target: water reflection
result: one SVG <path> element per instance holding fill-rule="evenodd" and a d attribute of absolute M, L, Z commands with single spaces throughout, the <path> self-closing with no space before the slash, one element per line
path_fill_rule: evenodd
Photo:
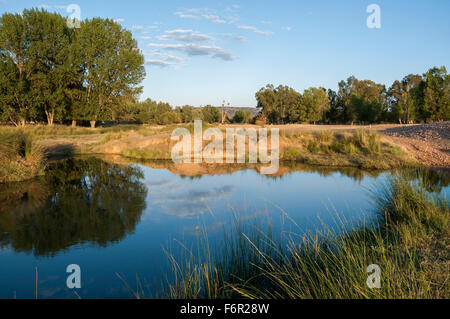
<path fill-rule="evenodd" d="M 142 211 L 146 208 L 145 200 L 148 188 L 140 181 L 143 177 L 142 171 L 136 166 L 120 166 L 95 158 L 84 160 L 66 160 L 52 165 L 45 177 L 31 182 L 5 185 L 0 185 L 0 246 L 10 246 L 16 251 L 32 252 L 38 256 L 53 256 L 58 252 L 74 245 L 87 242 L 100 246 L 105 246 L 110 243 L 119 241 L 129 234 L 133 232 L 141 217 Z"/>
<path fill-rule="evenodd" d="M 101 247 L 120 241 L 133 232 L 140 221 L 147 204 L 151 213 L 157 212 L 176 217 L 189 217 L 201 215 L 207 212 L 214 214 L 214 209 L 221 209 L 222 204 L 238 192 L 237 188 L 258 184 L 258 174 L 251 174 L 252 181 L 236 182 L 240 177 L 230 176 L 238 171 L 259 170 L 257 165 L 228 165 L 186 164 L 178 165 L 168 161 L 141 161 L 139 166 L 129 160 L 121 157 L 93 158 L 69 159 L 51 164 L 45 177 L 28 182 L 0 185 L 0 247 L 11 247 L 18 252 L 31 252 L 37 256 L 52 256 L 77 244 L 89 244 Z M 271 176 L 261 175 L 260 178 L 271 182 L 266 187 L 266 192 L 277 196 L 288 207 L 290 203 L 293 211 L 298 203 L 291 197 L 283 199 L 290 188 L 309 187 L 297 179 L 285 185 L 275 183 L 300 172 L 327 177 L 337 173 L 360 183 L 366 176 L 375 178 L 384 172 L 378 171 L 364 171 L 353 168 L 339 168 L 311 167 L 294 163 L 284 163 L 277 175 Z M 450 176 L 447 172 L 424 170 L 411 170 L 402 172 L 427 187 L 430 192 L 439 192 L 450 184 Z M 146 167 L 159 170 L 164 169 L 170 172 L 167 179 L 145 179 L 143 171 Z M 212 181 L 204 183 L 200 181 L 203 176 L 221 175 Z M 252 197 L 258 195 L 255 187 L 255 192 L 249 193 Z M 187 181 L 182 186 L 180 180 Z M 203 185 L 200 189 L 195 185 Z"/>

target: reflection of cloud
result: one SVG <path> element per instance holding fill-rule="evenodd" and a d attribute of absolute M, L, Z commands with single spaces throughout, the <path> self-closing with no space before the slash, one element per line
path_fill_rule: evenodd
<path fill-rule="evenodd" d="M 182 193 L 177 193 L 172 191 L 172 188 L 166 187 L 157 197 L 158 199 L 154 200 L 152 206 L 158 205 L 161 209 L 163 211 L 168 215 L 184 217 L 204 214 L 206 211 L 210 211 L 208 201 L 214 201 L 219 199 L 232 193 L 235 187 L 225 185 L 225 186 L 220 187 L 209 190 L 189 190 Z"/>
<path fill-rule="evenodd" d="M 169 205 L 161 207 L 165 210 L 166 214 L 174 216 L 185 217 L 196 215 L 202 215 L 207 209 L 207 205 L 203 202 L 193 202 L 189 203 L 190 202 L 181 204 L 173 205 Z"/>
<path fill-rule="evenodd" d="M 173 183 L 173 180 L 169 179 L 165 179 L 167 180 L 163 180 L 151 181 L 147 182 L 146 184 L 149 188 L 157 186 L 158 187 L 165 186 L 169 185 Z"/>
<path fill-rule="evenodd" d="M 232 193 L 234 187 L 226 185 L 222 187 L 213 189 L 212 191 L 208 190 L 190 190 L 182 195 L 171 195 L 166 198 L 167 201 L 195 201 L 211 199 L 216 199 L 225 195 Z"/>

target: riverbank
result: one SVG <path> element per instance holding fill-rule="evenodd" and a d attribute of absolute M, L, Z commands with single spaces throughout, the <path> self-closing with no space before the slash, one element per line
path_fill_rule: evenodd
<path fill-rule="evenodd" d="M 450 164 L 450 145 L 448 136 L 440 134 L 435 135 L 429 132 L 450 130 L 449 122 L 436 124 L 410 126 L 390 125 L 358 126 L 340 125 L 297 125 L 265 126 L 266 128 L 280 128 L 280 161 L 293 162 L 317 166 L 361 168 L 362 169 L 388 169 L 423 166 L 430 167 L 448 168 Z M 69 157 L 73 155 L 92 155 L 96 154 L 111 155 L 119 155 L 136 159 L 161 160 L 171 160 L 171 149 L 176 142 L 170 140 L 173 129 L 182 127 L 192 130 L 192 125 L 163 125 L 159 126 L 143 125 L 118 125 L 93 129 L 84 127 L 73 127 L 61 125 L 45 126 L 41 125 L 29 126 L 20 129 L 12 127 L 0 127 L 0 134 L 13 135 L 25 133 L 45 153 L 47 158 L 51 160 Z M 29 167 L 33 166 L 16 160 L 7 166 L 19 165 L 19 167 L 4 168 L 4 173 L 10 171 L 21 172 L 12 175 L 7 181 L 16 181 L 34 177 L 40 169 L 21 169 L 20 166 Z M 221 125 L 205 125 L 204 129 L 216 127 L 223 131 L 229 128 L 261 128 L 255 125 Z M 423 132 L 418 136 L 410 132 Z M 434 136 L 440 137 L 435 142 Z"/>
<path fill-rule="evenodd" d="M 399 176 L 377 190 L 375 199 L 378 207 L 378 221 L 370 224 L 362 224 L 356 231 L 346 231 L 344 221 L 340 232 L 334 232 L 324 229 L 319 240 L 314 236 L 302 235 L 302 230 L 272 234 L 270 224 L 250 221 L 235 215 L 235 224 L 225 232 L 222 247 L 210 247 L 205 230 L 205 238 L 193 249 L 186 251 L 182 258 L 176 258 L 169 250 L 168 257 L 172 267 L 165 293 L 167 298 L 249 298 L 253 299 L 290 298 L 312 298 L 316 299 L 339 298 L 450 298 L 449 274 L 450 260 L 449 208 L 447 198 L 427 194 L 425 184 L 414 184 L 407 178 Z M 299 227 L 283 211 L 287 222 Z M 379 282 L 374 277 L 374 269 L 378 270 Z"/>

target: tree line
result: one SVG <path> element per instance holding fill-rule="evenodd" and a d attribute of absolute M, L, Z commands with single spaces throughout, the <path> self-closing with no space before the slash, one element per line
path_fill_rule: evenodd
<path fill-rule="evenodd" d="M 0 119 L 20 126 L 29 121 L 40 121 L 45 118 L 50 126 L 56 121 L 71 120 L 74 125 L 77 120 L 90 121 L 92 127 L 97 121 L 111 119 L 118 106 L 128 97 L 137 95 L 143 90 L 139 85 L 145 77 L 144 59 L 132 34 L 110 19 L 92 18 L 80 22 L 80 28 L 70 28 L 65 18 L 58 14 L 32 8 L 21 13 L 4 13 L 0 18 Z"/>
<path fill-rule="evenodd" d="M 419 122 L 446 121 L 450 120 L 450 78 L 445 67 L 432 67 L 424 75 L 412 74 L 406 76 L 400 81 L 395 81 L 389 89 L 382 85 L 369 80 L 359 80 L 353 76 L 344 81 L 339 82 L 337 92 L 330 89 L 320 88 L 312 88 L 305 90 L 302 94 L 289 87 L 280 85 L 276 88 L 272 85 L 268 85 L 256 93 L 257 106 L 262 110 L 261 115 L 268 123 L 277 124 L 312 122 L 352 124 L 356 122 L 363 123 L 380 123 L 385 122 L 405 124 Z"/>
<path fill-rule="evenodd" d="M 315 122 L 328 123 L 378 123 L 382 122 L 403 123 L 450 120 L 450 101 L 449 76 L 445 67 L 433 67 L 423 75 L 411 74 L 396 82 L 388 89 L 383 85 L 369 80 L 359 80 L 353 76 L 339 83 L 337 92 L 323 88 L 310 88 L 301 93 L 287 86 L 268 85 L 256 93 L 257 106 L 262 111 L 255 119 L 249 111 L 239 110 L 231 117 L 223 116 L 221 109 L 209 105 L 199 109 L 191 106 L 173 107 L 167 103 L 150 100 L 139 101 L 138 97 L 143 92 L 140 84 L 145 77 L 144 58 L 130 32 L 117 23 L 109 19 L 96 18 L 80 21 L 80 28 L 71 28 L 64 17 L 58 14 L 32 8 L 20 14 L 4 13 L 0 18 L 0 121 L 22 126 L 29 122 L 47 122 L 50 126 L 55 122 L 72 122 L 73 126 L 79 121 L 88 121 L 93 128 L 97 121 L 115 121 L 154 124 L 188 123 L 198 119 L 211 123 L 223 122 L 232 123 L 253 123 L 257 120 L 273 124 Z"/>

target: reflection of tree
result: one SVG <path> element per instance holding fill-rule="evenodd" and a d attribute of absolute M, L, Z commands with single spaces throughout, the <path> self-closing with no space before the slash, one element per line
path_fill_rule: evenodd
<path fill-rule="evenodd" d="M 33 251 L 37 255 L 51 255 L 76 244 L 88 242 L 103 246 L 120 240 L 134 231 L 136 225 L 139 221 L 144 208 L 147 190 L 144 184 L 140 181 L 143 177 L 141 170 L 134 166 L 121 166 L 105 162 L 96 158 L 91 158 L 87 160 L 67 160 L 54 164 L 40 183 L 42 187 L 34 188 L 39 193 L 36 197 L 30 190 L 24 188 L 25 192 L 8 193 L 8 189 L 2 190 L 1 197 L 14 204 L 4 204 L 9 210 L 0 209 L 0 245 L 11 245 L 16 251 Z M 28 205 L 25 211 L 19 203 L 28 202 L 30 197 L 35 199 L 32 205 Z"/>
<path fill-rule="evenodd" d="M 409 179 L 416 179 L 420 184 L 422 186 L 429 192 L 433 192 L 440 193 L 443 188 L 447 187 L 450 183 L 450 175 L 448 171 L 443 171 L 436 169 L 437 170 L 427 169 L 419 169 L 408 172 Z"/>

